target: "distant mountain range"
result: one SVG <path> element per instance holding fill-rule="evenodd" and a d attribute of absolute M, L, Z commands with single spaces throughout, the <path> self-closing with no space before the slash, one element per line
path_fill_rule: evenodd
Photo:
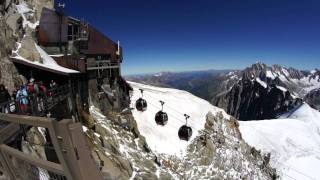
<path fill-rule="evenodd" d="M 213 104 L 226 110 L 227 113 L 232 115 L 241 120 L 264 119 L 271 119 L 298 106 L 304 101 L 308 103 L 313 107 L 319 110 L 320 104 L 319 96 L 320 92 L 320 70 L 316 69 L 311 71 L 305 71 L 292 68 L 288 68 L 278 65 L 268 66 L 260 61 L 243 70 L 218 70 L 198 71 L 174 73 L 170 72 L 165 72 L 153 74 L 128 76 L 128 80 L 157 86 L 174 88 L 188 91 L 199 97 L 207 100 Z"/>

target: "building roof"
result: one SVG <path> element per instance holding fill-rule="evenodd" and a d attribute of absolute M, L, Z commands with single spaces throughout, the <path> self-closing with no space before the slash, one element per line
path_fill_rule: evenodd
<path fill-rule="evenodd" d="M 17 53 L 18 51 L 17 49 L 16 52 L 16 56 L 11 57 L 12 61 L 16 63 L 22 64 L 27 66 L 39 69 L 50 72 L 58 74 L 70 76 L 68 75 L 72 74 L 76 74 L 81 72 L 63 67 L 57 64 L 55 60 L 46 53 L 42 48 L 37 45 L 35 45 L 37 50 L 39 53 L 43 61 L 43 63 L 42 63 L 35 61 L 28 60 L 24 58 Z"/>
<path fill-rule="evenodd" d="M 90 55 L 99 54 L 110 54 L 111 58 L 111 60 L 122 60 L 121 53 L 122 49 L 120 46 L 120 57 L 118 57 L 118 55 L 116 53 L 118 49 L 118 44 L 110 39 L 102 33 L 93 27 L 94 26 L 89 25 L 89 34 L 88 49 L 82 50 L 81 51 L 82 53 Z"/>

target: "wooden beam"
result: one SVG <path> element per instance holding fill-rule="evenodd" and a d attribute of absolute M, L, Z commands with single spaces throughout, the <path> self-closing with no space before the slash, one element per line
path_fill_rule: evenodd
<path fill-rule="evenodd" d="M 65 176 L 65 173 L 61 165 L 48 161 L 40 159 L 35 158 L 22 152 L 8 146 L 4 144 L 0 145 L 0 150 L 6 154 L 9 154 L 19 159 L 24 161 L 37 167 L 41 167 L 42 168 L 50 171 L 56 174 L 62 175 Z"/>

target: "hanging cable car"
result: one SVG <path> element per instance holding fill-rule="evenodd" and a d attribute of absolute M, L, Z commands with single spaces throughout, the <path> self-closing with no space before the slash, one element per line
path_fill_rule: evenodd
<path fill-rule="evenodd" d="M 179 135 L 180 140 L 184 140 L 187 141 L 191 138 L 192 134 L 192 129 L 189 125 L 188 127 L 187 124 L 188 118 L 190 118 L 190 116 L 186 114 L 184 114 L 184 115 L 186 119 L 186 124 L 180 127 L 178 133 L 178 137 Z"/>
<path fill-rule="evenodd" d="M 157 112 L 155 116 L 155 120 L 158 125 L 162 125 L 162 126 L 166 125 L 168 121 L 168 117 L 167 113 L 163 111 L 163 107 L 164 103 L 163 101 L 160 101 L 162 108 L 159 112 Z"/>
<path fill-rule="evenodd" d="M 146 110 L 147 108 L 147 102 L 144 98 L 143 100 L 143 89 L 139 89 L 141 93 L 142 96 L 136 101 L 136 108 L 137 110 L 142 112 Z"/>

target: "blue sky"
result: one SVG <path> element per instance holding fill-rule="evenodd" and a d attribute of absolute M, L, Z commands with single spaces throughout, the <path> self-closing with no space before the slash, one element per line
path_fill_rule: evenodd
<path fill-rule="evenodd" d="M 241 69 L 259 60 L 269 64 L 280 64 L 301 69 L 307 69 L 320 68 L 320 0 L 314 0 L 191 0 L 91 0 L 66 0 L 66 13 L 79 18 L 83 18 L 115 41 L 120 40 L 124 49 L 123 74 L 132 74 L 165 71 L 177 71 L 211 69 Z"/>

